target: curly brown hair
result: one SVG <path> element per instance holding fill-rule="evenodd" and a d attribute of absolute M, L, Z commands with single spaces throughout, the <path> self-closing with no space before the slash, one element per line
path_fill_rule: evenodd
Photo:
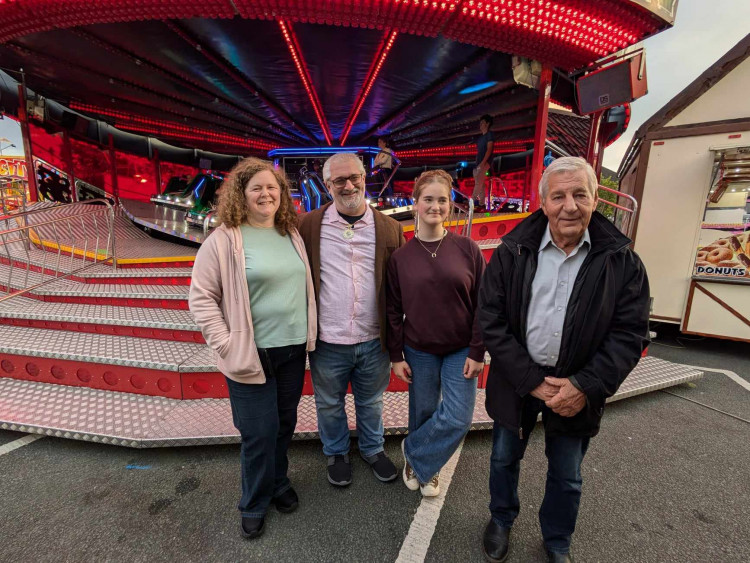
<path fill-rule="evenodd" d="M 440 169 L 423 172 L 415 181 L 415 182 L 412 194 L 412 199 L 416 202 L 421 194 L 422 189 L 427 185 L 433 183 L 443 184 L 447 188 L 449 198 L 450 198 L 453 185 L 453 178 L 445 171 Z"/>
<path fill-rule="evenodd" d="M 272 162 L 252 157 L 244 159 L 234 166 L 223 182 L 219 192 L 219 197 L 217 213 L 219 220 L 228 227 L 237 227 L 249 220 L 249 211 L 245 194 L 245 188 L 252 177 L 263 171 L 270 171 L 276 179 L 280 188 L 280 203 L 274 219 L 275 227 L 279 234 L 286 235 L 297 228 L 297 217 L 292 200 L 289 183 L 283 171 L 274 167 Z"/>

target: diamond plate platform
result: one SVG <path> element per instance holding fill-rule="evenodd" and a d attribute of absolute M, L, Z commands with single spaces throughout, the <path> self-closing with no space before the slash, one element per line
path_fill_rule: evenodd
<path fill-rule="evenodd" d="M 185 210 L 179 210 L 152 203 L 121 198 L 120 202 L 123 212 L 133 222 L 146 228 L 199 244 L 203 242 L 205 238 L 202 229 L 194 228 L 185 221 Z"/>
<path fill-rule="evenodd" d="M 499 238 L 493 238 L 491 239 L 486 239 L 477 241 L 477 243 L 481 249 L 493 249 L 500 245 L 503 239 Z"/>
<path fill-rule="evenodd" d="M 189 285 L 164 285 L 101 283 L 83 283 L 58 276 L 27 270 L 23 268 L 0 264 L 0 285 L 15 291 L 24 289 L 40 283 L 46 284 L 33 290 L 30 294 L 40 296 L 75 297 L 102 297 L 122 299 L 173 299 L 186 301 L 189 293 Z M 48 267 L 56 265 L 48 263 Z"/>
<path fill-rule="evenodd" d="M 179 400 L 0 378 L 0 429 L 10 430 L 138 448 L 238 443 L 239 436 L 233 426 L 228 399 Z M 610 402 L 701 378 L 704 373 L 685 366 L 647 357 L 642 359 Z M 408 392 L 385 393 L 384 402 L 384 424 L 388 435 L 402 435 L 408 431 Z M 299 409 L 295 439 L 312 439 L 318 436 L 313 396 L 303 396 Z M 492 423 L 484 408 L 485 390 L 479 388 L 471 430 L 492 428 Z M 355 428 L 353 397 L 348 394 L 346 406 L 351 430 Z"/>
<path fill-rule="evenodd" d="M 212 369 L 198 370 L 194 364 L 183 370 L 182 363 L 200 352 L 213 354 L 205 344 L 139 338 L 135 337 L 73 332 L 35 328 L 0 325 L 0 354 L 6 354 L 67 360 L 170 371 L 216 371 L 215 361 Z"/>
<path fill-rule="evenodd" d="M 22 296 L 17 296 L 12 299 L 0 302 L 0 318 L 24 319 L 71 323 L 86 323 L 116 326 L 126 326 L 174 330 L 199 331 L 189 310 L 107 306 L 105 305 L 92 305 L 76 303 L 61 303 L 40 301 Z"/>

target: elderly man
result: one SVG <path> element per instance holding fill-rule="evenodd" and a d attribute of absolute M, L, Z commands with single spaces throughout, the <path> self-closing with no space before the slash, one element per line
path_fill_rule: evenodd
<path fill-rule="evenodd" d="M 550 562 L 573 561 L 569 552 L 580 501 L 582 481 L 580 467 L 591 437 L 597 435 L 606 399 L 612 396 L 638 361 L 648 341 L 649 287 L 644 265 L 629 247 L 631 241 L 595 210 L 597 199 L 597 181 L 593 169 L 581 158 L 556 159 L 545 171 L 540 184 L 541 210 L 532 214 L 506 235 L 488 265 L 480 292 L 478 316 L 485 344 L 492 358 L 486 392 L 486 409 L 494 421 L 490 476 L 491 518 L 484 532 L 482 549 L 487 562 L 503 562 L 508 554 L 510 531 L 520 507 L 517 491 L 520 463 L 540 411 L 544 427 L 548 468 L 545 495 L 539 513 L 542 534 Z"/>
<path fill-rule="evenodd" d="M 397 470 L 384 452 L 384 430 L 382 418 L 383 394 L 389 382 L 390 368 L 389 356 L 385 348 L 386 341 L 385 276 L 387 262 L 394 250 L 405 242 L 400 224 L 369 206 L 365 197 L 365 170 L 359 157 L 351 153 L 338 153 L 328 158 L 323 167 L 323 177 L 334 201 L 303 216 L 299 229 L 305 243 L 312 270 L 318 308 L 319 329 L 316 350 L 310 356 L 319 430 L 324 454 L 328 457 L 327 470 L 328 481 L 335 486 L 348 486 L 353 479 L 349 456 L 350 440 L 345 404 L 347 386 L 351 384 L 354 400 L 360 454 L 381 482 L 393 481 L 397 476 Z"/>

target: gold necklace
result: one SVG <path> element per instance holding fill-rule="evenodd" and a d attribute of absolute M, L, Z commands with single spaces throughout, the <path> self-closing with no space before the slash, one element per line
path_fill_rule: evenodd
<path fill-rule="evenodd" d="M 441 245 L 447 234 L 448 233 L 445 229 L 439 243 L 434 252 L 430 251 L 422 242 L 419 238 L 418 236 L 415 236 L 416 239 L 423 248 L 430 254 L 432 258 L 436 258 L 437 254 L 438 251 Z"/>

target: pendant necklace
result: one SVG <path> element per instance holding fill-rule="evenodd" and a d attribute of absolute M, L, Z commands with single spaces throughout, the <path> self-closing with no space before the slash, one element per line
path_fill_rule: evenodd
<path fill-rule="evenodd" d="M 447 231 L 444 230 L 442 237 L 439 243 L 434 252 L 429 250 L 422 242 L 419 238 L 420 237 L 415 237 L 416 239 L 423 248 L 430 254 L 432 258 L 436 258 L 437 254 L 438 251 L 443 241 L 447 234 Z"/>
<path fill-rule="evenodd" d="M 346 226 L 346 227 L 342 233 L 342 237 L 347 240 L 351 240 L 354 236 L 354 232 L 353 225 L 352 226 L 351 224 Z"/>

